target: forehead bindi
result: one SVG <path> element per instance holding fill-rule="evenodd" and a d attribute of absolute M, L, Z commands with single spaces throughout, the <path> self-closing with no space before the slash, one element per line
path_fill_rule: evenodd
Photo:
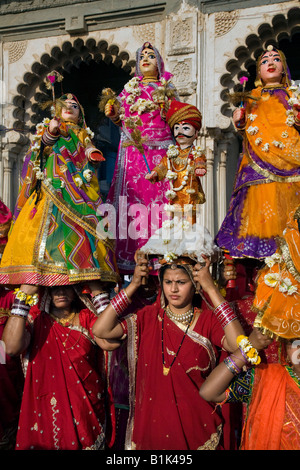
<path fill-rule="evenodd" d="M 186 281 L 190 279 L 187 273 L 180 269 L 168 269 L 164 274 L 163 280 L 174 281 L 184 280 Z"/>
<path fill-rule="evenodd" d="M 141 56 L 150 55 L 154 55 L 155 57 L 154 51 L 151 49 L 146 48 L 146 49 L 143 50 L 141 54 Z"/>

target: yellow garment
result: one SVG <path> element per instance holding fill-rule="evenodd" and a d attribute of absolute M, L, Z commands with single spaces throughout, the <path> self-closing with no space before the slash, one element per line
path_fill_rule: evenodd
<path fill-rule="evenodd" d="M 299 133 L 295 127 L 287 124 L 287 116 L 286 109 L 276 95 L 271 95 L 268 93 L 262 93 L 261 86 L 250 93 L 255 97 L 261 97 L 260 101 L 248 100 L 246 111 L 248 117 L 247 121 L 246 130 L 247 139 L 253 149 L 260 159 L 278 169 L 288 171 L 299 167 L 300 161 L 300 138 Z M 276 175 L 257 167 L 253 161 L 252 166 L 261 174 L 269 178 L 274 181 L 287 181 L 286 177 L 281 178 Z M 250 127 L 254 128 L 258 127 L 258 132 L 251 133 Z M 268 151 L 264 150 L 266 144 L 270 145 Z M 291 97 L 290 91 L 286 98 L 287 100 Z M 294 177 L 289 180 L 294 182 Z M 252 159 L 248 154 L 247 158 Z M 257 139 L 262 139 L 259 143 Z M 300 181 L 300 176 L 296 178 Z M 283 143 L 283 147 L 279 146 Z"/>
<path fill-rule="evenodd" d="M 1 268 L 7 268 L 7 272 L 11 269 L 15 271 L 19 269 L 21 272 L 25 270 L 31 270 L 38 260 L 38 251 L 41 244 L 42 243 L 40 231 L 41 226 L 48 211 L 46 207 L 49 203 L 44 194 L 42 198 L 36 206 L 35 205 L 36 194 L 34 192 L 26 202 L 20 215 L 11 227 L 11 229 L 6 247 L 1 260 Z"/>
<path fill-rule="evenodd" d="M 300 182 L 292 183 L 279 183 L 274 182 L 266 184 L 254 185 L 249 187 L 242 214 L 242 223 L 239 232 L 239 236 L 246 238 L 247 235 L 260 237 L 262 239 L 281 235 L 286 225 L 286 219 L 291 210 L 296 207 L 300 199 Z"/>
<path fill-rule="evenodd" d="M 267 179 L 260 184 L 259 180 L 256 184 L 249 186 L 242 213 L 242 224 L 239 231 L 239 237 L 256 236 L 262 239 L 281 235 L 285 227 L 287 215 L 296 207 L 300 199 L 300 176 L 280 176 L 253 161 L 249 153 L 245 151 L 240 165 L 239 172 L 248 164 Z M 262 97 L 259 101 L 249 100 L 247 107 L 246 139 L 259 158 L 276 169 L 290 171 L 300 166 L 300 140 L 299 133 L 294 126 L 287 125 L 287 118 L 286 109 L 277 97 L 267 93 L 262 93 L 262 88 L 258 87 L 250 93 L 255 97 Z M 286 97 L 287 101 L 291 94 L 290 92 Z"/>
<path fill-rule="evenodd" d="M 299 210 L 293 211 L 290 215 L 284 235 L 278 242 L 280 247 L 274 255 L 266 260 L 269 265 L 262 269 L 257 280 L 257 287 L 253 304 L 253 308 L 258 314 L 253 325 L 263 329 L 266 333 L 288 339 L 300 337 L 300 235 L 298 225 L 298 218 L 300 215 Z"/>

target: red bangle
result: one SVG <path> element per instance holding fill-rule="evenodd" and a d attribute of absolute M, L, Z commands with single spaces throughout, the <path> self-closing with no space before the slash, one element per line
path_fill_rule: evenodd
<path fill-rule="evenodd" d="M 223 301 L 219 306 L 215 308 L 214 312 L 222 327 L 224 329 L 228 324 L 237 319 L 237 317 L 233 310 L 227 301 Z"/>
<path fill-rule="evenodd" d="M 130 304 L 131 302 L 128 297 L 124 289 L 123 289 L 110 301 L 111 305 L 114 309 L 115 310 L 117 315 L 120 316 L 127 308 Z"/>

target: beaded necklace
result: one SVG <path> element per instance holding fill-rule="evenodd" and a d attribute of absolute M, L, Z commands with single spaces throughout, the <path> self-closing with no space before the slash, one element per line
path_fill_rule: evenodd
<path fill-rule="evenodd" d="M 165 311 L 166 311 L 167 316 L 172 320 L 174 320 L 184 324 L 189 324 L 194 315 L 194 309 L 193 307 L 189 310 L 186 312 L 182 314 L 174 314 L 171 310 L 169 306 L 167 306 Z"/>
<path fill-rule="evenodd" d="M 194 314 L 194 308 L 193 310 L 193 314 L 189 322 L 185 331 L 182 339 L 175 355 L 171 363 L 168 368 L 165 364 L 164 351 L 164 320 L 165 312 L 164 310 L 162 321 L 162 355 L 163 371 L 163 375 L 167 376 L 169 374 L 170 370 L 174 363 L 178 355 L 184 340 L 187 334 L 189 328 L 193 320 Z"/>

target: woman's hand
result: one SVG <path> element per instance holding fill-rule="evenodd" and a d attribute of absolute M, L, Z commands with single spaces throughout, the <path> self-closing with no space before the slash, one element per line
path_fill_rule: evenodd
<path fill-rule="evenodd" d="M 224 262 L 222 273 L 222 275 L 225 281 L 226 282 L 230 280 L 236 280 L 237 278 L 237 273 L 236 268 L 232 261 L 230 260 L 225 259 Z"/>
<path fill-rule="evenodd" d="M 26 284 L 22 284 L 20 287 L 20 291 L 21 291 L 28 295 L 33 295 L 39 292 L 39 286 L 35 285 Z"/>
<path fill-rule="evenodd" d="M 254 348 L 255 348 L 259 351 L 266 348 L 272 343 L 273 339 L 269 337 L 269 336 L 262 333 L 261 332 L 258 328 L 254 328 L 250 335 L 249 336 L 249 340 Z"/>
<path fill-rule="evenodd" d="M 141 286 L 145 277 L 148 277 L 149 271 L 148 260 L 146 256 L 143 252 L 139 251 L 138 250 L 135 256 L 136 264 L 131 283 L 131 285 L 135 287 L 136 289 Z M 127 287 L 126 292 L 128 289 Z"/>
<path fill-rule="evenodd" d="M 204 292 L 209 292 L 208 291 L 211 287 L 215 288 L 214 282 L 210 273 L 209 268 L 211 263 L 209 258 L 205 256 L 201 256 L 203 257 L 203 262 L 199 262 L 194 266 L 193 273 L 194 280 L 196 284 L 198 291 L 201 287 L 202 288 Z"/>

